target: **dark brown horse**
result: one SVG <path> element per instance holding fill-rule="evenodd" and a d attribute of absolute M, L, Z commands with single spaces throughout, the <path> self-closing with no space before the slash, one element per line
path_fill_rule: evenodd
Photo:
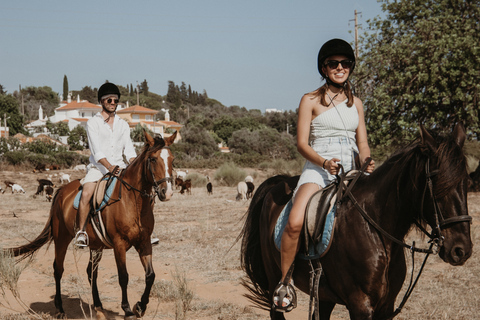
<path fill-rule="evenodd" d="M 394 316 L 395 300 L 404 283 L 406 272 L 405 248 L 403 242 L 409 230 L 418 222 L 422 229 L 431 228 L 431 236 L 438 245 L 439 256 L 446 262 L 456 266 L 464 264 L 473 251 L 470 235 L 470 218 L 467 208 L 467 176 L 466 162 L 462 149 L 466 135 L 462 124 L 458 124 L 451 135 L 445 136 L 434 134 L 420 127 L 421 138 L 407 147 L 398 151 L 370 175 L 360 177 L 351 191 L 352 197 L 346 198 L 337 209 L 335 225 L 330 249 L 324 256 L 311 262 L 296 258 L 293 276 L 295 286 L 306 293 L 310 293 L 310 271 L 321 264 L 323 268 L 314 297 L 319 300 L 318 314 L 321 319 L 329 319 L 335 304 L 346 305 L 351 319 L 389 319 Z M 242 266 L 248 277 L 245 284 L 251 293 L 249 297 L 259 306 L 270 311 L 271 319 L 285 319 L 283 314 L 272 310 L 272 294 L 281 277 L 279 252 L 275 246 L 273 236 L 275 223 L 284 205 L 291 197 L 292 180 L 296 184 L 295 179 L 282 176 L 275 176 L 264 181 L 255 194 L 247 212 L 247 217 L 242 233 Z"/>
<path fill-rule="evenodd" d="M 149 296 L 155 277 L 152 262 L 152 249 L 150 237 L 154 227 L 153 207 L 156 193 L 161 201 L 169 200 L 173 193 L 172 188 L 172 168 L 173 156 L 168 146 L 173 143 L 176 133 L 167 139 L 153 138 L 145 132 L 145 146 L 143 151 L 121 174 L 113 192 L 110 202 L 103 210 L 102 215 L 107 233 L 112 242 L 122 294 L 121 306 L 125 313 L 125 319 L 132 319 L 143 316 L 149 301 Z M 46 243 L 54 242 L 55 246 L 54 274 L 56 286 L 55 305 L 58 318 L 66 318 L 61 299 L 61 280 L 64 269 L 64 260 L 68 246 L 75 234 L 77 211 L 74 207 L 74 199 L 81 186 L 78 179 L 60 188 L 54 196 L 49 218 L 43 231 L 35 240 L 23 246 L 12 248 L 14 255 L 24 258 L 31 256 Z M 126 252 L 133 246 L 137 251 L 144 269 L 146 286 L 140 301 L 131 309 L 128 301 L 127 288 L 129 278 L 126 267 Z M 106 247 L 95 233 L 90 222 L 86 230 L 89 236 L 90 260 L 87 270 L 88 278 L 92 288 L 94 306 L 97 311 L 97 318 L 105 318 L 97 287 L 97 277 L 98 265 L 102 256 L 102 250 Z"/>

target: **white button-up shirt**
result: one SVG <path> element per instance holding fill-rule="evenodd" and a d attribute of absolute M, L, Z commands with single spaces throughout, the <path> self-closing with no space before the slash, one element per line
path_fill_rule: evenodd
<path fill-rule="evenodd" d="M 101 158 L 106 158 L 111 165 L 117 165 L 122 168 L 126 167 L 123 157 L 124 154 L 127 160 L 129 160 L 137 156 L 136 152 L 131 139 L 129 126 L 127 122 L 116 115 L 114 116 L 113 131 L 109 124 L 105 123 L 104 119 L 99 111 L 96 115 L 87 122 L 87 134 L 91 155 L 89 159 L 91 164 L 95 165 L 104 175 L 109 171 L 103 165 L 98 162 Z"/>

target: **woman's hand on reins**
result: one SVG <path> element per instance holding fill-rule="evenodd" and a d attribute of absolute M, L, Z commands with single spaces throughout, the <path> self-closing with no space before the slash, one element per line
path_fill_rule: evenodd
<path fill-rule="evenodd" d="M 366 173 L 372 173 L 375 168 L 375 161 L 372 159 L 371 159 L 369 164 L 365 170 Z M 366 160 L 365 158 L 364 162 Z"/>
<path fill-rule="evenodd" d="M 339 165 L 336 163 L 340 161 L 341 160 L 337 158 L 333 158 L 326 161 L 324 165 L 325 171 L 326 169 L 330 174 L 335 175 L 339 173 Z"/>

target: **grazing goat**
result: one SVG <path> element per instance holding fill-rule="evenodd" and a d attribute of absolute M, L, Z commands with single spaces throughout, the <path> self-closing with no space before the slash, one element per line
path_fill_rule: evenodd
<path fill-rule="evenodd" d="M 14 184 L 11 186 L 12 190 L 12 194 L 16 192 L 20 193 L 24 193 L 25 195 L 25 191 L 20 185 L 16 184 Z"/>
<path fill-rule="evenodd" d="M 78 171 L 86 171 L 86 165 L 84 164 L 78 164 L 80 165 L 76 165 L 73 169 L 73 170 Z"/>
<path fill-rule="evenodd" d="M 37 164 L 35 168 L 33 170 L 34 173 L 38 172 L 42 173 L 41 172 L 46 170 L 46 165 L 44 164 Z"/>
<path fill-rule="evenodd" d="M 184 194 L 185 190 L 186 192 L 186 193 L 191 195 L 191 180 L 189 179 L 185 180 L 187 181 L 182 182 L 181 187 L 180 194 Z"/>
<path fill-rule="evenodd" d="M 184 171 L 186 172 L 182 171 L 176 171 L 177 175 L 177 178 L 182 178 L 180 179 L 185 180 L 186 176 L 188 172 L 188 170 Z"/>
<path fill-rule="evenodd" d="M 249 175 L 250 176 L 247 176 L 244 180 L 245 182 L 249 182 L 253 183 L 253 177 Z"/>
<path fill-rule="evenodd" d="M 176 178 L 175 179 L 175 183 L 176 189 L 180 188 L 183 183 L 183 179 L 182 179 L 178 177 Z"/>
<path fill-rule="evenodd" d="M 242 200 L 247 200 L 247 197 L 246 197 L 248 189 L 246 182 L 242 181 L 237 184 L 237 194 L 236 199 L 237 201 Z"/>
<path fill-rule="evenodd" d="M 254 184 L 251 182 L 246 182 L 247 186 L 247 191 L 246 196 L 247 200 L 253 198 L 253 192 L 255 188 Z"/>
<path fill-rule="evenodd" d="M 206 186 L 207 190 L 207 194 L 210 195 L 214 194 L 213 193 L 213 187 L 211 182 L 208 182 Z"/>
<path fill-rule="evenodd" d="M 41 192 L 43 195 L 44 190 L 46 186 L 55 187 L 54 183 L 51 180 L 47 179 L 37 179 L 39 186 L 37 187 L 37 191 L 35 194 L 35 195 L 39 195 Z"/>
<path fill-rule="evenodd" d="M 53 197 L 54 190 L 53 187 L 49 186 L 46 186 L 45 188 L 46 198 L 50 203 Z"/>
<path fill-rule="evenodd" d="M 6 186 L 6 189 L 11 188 L 12 188 L 12 187 L 15 183 L 11 181 L 7 180 L 4 181 L 4 182 Z M 4 193 L 6 190 L 3 191 L 3 192 Z"/>
<path fill-rule="evenodd" d="M 70 183 L 70 175 L 68 174 L 61 174 L 60 177 L 60 182 L 63 184 L 67 182 Z"/>

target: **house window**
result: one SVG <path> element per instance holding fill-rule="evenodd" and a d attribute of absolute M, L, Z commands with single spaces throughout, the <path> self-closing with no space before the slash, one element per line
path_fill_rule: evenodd
<path fill-rule="evenodd" d="M 141 119 L 140 118 L 138 114 L 132 114 L 132 120 L 137 122 Z"/>
<path fill-rule="evenodd" d="M 152 116 L 150 115 L 146 115 L 145 118 L 146 121 L 151 121 L 152 120 Z"/>

